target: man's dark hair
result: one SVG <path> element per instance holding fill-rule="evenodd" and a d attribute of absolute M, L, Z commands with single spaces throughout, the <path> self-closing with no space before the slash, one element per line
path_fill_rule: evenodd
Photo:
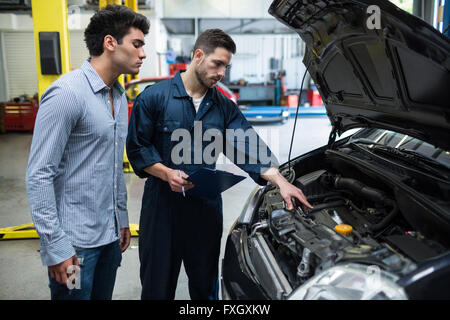
<path fill-rule="evenodd" d="M 142 31 L 144 35 L 148 34 L 150 26 L 148 19 L 143 15 L 135 12 L 126 6 L 116 5 L 109 5 L 104 8 L 96 12 L 91 18 L 89 24 L 84 32 L 85 40 L 88 49 L 91 56 L 99 56 L 104 52 L 103 43 L 105 35 L 110 35 L 116 39 L 120 45 L 124 36 L 128 33 L 130 28 L 133 27 Z"/>
<path fill-rule="evenodd" d="M 219 29 L 207 29 L 199 35 L 195 43 L 194 47 L 193 52 L 198 49 L 200 49 L 207 55 L 213 52 L 217 47 L 221 47 L 227 50 L 233 54 L 235 54 L 236 50 L 236 46 L 234 42 L 230 36 L 223 31 Z"/>

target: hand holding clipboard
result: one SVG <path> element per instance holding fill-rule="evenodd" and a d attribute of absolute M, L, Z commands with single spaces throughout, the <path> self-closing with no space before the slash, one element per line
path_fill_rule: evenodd
<path fill-rule="evenodd" d="M 201 168 L 191 173 L 186 180 L 193 182 L 195 186 L 191 189 L 185 192 L 186 196 L 190 196 L 204 198 L 214 198 L 218 196 L 218 195 L 246 178 L 243 176 L 235 175 L 231 173 L 225 171 L 217 170 L 206 168 Z"/>

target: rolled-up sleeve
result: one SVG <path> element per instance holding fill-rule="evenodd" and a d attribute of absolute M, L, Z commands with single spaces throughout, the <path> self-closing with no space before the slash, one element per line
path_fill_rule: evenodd
<path fill-rule="evenodd" d="M 241 112 L 234 103 L 230 101 L 226 106 L 226 114 L 228 115 L 226 120 L 225 155 L 235 164 L 243 170 L 248 173 L 251 178 L 259 185 L 266 185 L 267 181 L 260 176 L 271 167 L 279 167 L 278 160 L 264 141 L 260 137 Z"/>
<path fill-rule="evenodd" d="M 75 251 L 70 241 L 61 227 L 57 209 L 54 184 L 54 180 L 69 137 L 72 130 L 83 113 L 80 105 L 70 88 L 62 88 L 55 86 L 50 88 L 43 94 L 36 120 L 26 175 L 26 183 L 32 219 L 40 239 L 40 250 L 42 263 L 47 266 L 56 265 L 75 255 Z"/>
<path fill-rule="evenodd" d="M 152 142 L 153 133 L 155 126 L 154 108 L 156 107 L 148 91 L 147 90 L 138 96 L 135 102 L 131 113 L 126 144 L 126 149 L 127 155 L 135 173 L 141 178 L 145 178 L 151 176 L 144 169 L 158 162 L 162 162 L 162 158 Z"/>

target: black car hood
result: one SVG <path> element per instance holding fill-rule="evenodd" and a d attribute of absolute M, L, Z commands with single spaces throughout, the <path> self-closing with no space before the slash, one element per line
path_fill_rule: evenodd
<path fill-rule="evenodd" d="M 269 9 L 269 13 L 299 34 L 306 44 L 306 52 L 303 60 L 316 84 L 324 102 L 329 117 L 338 134 L 355 127 L 372 127 L 383 128 L 407 134 L 431 143 L 446 150 L 450 150 L 450 42 L 448 38 L 423 21 L 401 10 L 388 1 L 374 0 L 363 1 L 347 0 L 327 1 L 315 0 L 275 0 Z M 366 22 L 368 18 L 373 18 L 373 13 L 367 10 L 370 5 L 377 5 L 380 11 L 381 28 L 369 29 Z"/>

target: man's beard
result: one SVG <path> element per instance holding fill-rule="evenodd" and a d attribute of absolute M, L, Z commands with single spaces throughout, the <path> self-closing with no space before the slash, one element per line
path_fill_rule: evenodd
<path fill-rule="evenodd" d="M 195 74 L 198 81 L 204 88 L 208 89 L 212 87 L 214 86 L 212 85 L 208 85 L 208 78 L 206 76 L 206 72 L 202 72 L 196 69 L 195 70 Z"/>

